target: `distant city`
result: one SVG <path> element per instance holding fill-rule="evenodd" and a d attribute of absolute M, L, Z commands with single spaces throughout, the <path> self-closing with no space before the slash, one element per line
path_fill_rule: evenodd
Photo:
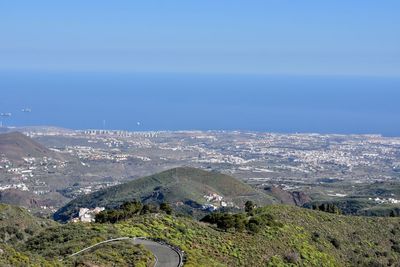
<path fill-rule="evenodd" d="M 51 150 L 56 156 L 50 154 L 25 157 L 18 163 L 2 155 L 0 159 L 0 172 L 3 179 L 0 182 L 0 190 L 15 189 L 31 193 L 38 196 L 41 210 L 54 210 L 69 199 L 136 178 L 179 166 L 190 166 L 208 170 L 213 170 L 232 175 L 255 187 L 262 188 L 273 185 L 290 192 L 295 190 L 305 192 L 311 196 L 322 195 L 329 198 L 342 198 L 350 196 L 362 186 L 375 183 L 385 183 L 396 182 L 400 177 L 400 138 L 375 135 L 303 134 L 284 134 L 238 131 L 160 131 L 138 132 L 103 130 L 68 130 L 57 128 L 29 127 L 17 129 Z M 376 200 L 380 202 L 398 201 L 399 195 Z M 376 198 L 375 194 L 369 194 L 369 198 Z"/>

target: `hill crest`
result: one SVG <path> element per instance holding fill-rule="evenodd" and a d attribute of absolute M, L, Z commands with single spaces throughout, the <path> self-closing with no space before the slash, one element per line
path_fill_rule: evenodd
<path fill-rule="evenodd" d="M 114 208 L 126 201 L 139 200 L 145 203 L 157 203 L 166 202 L 170 203 L 177 209 L 191 213 L 196 210 L 203 209 L 203 205 L 214 205 L 214 207 L 242 207 L 247 200 L 251 200 L 261 205 L 269 204 L 274 202 L 272 198 L 231 176 L 212 171 L 211 172 L 199 169 L 188 167 L 180 167 L 138 179 L 119 185 L 107 188 L 78 198 L 72 201 L 55 213 L 54 217 L 56 220 L 65 221 L 77 215 L 79 208 L 92 208 L 99 207 Z"/>
<path fill-rule="evenodd" d="M 22 162 L 23 158 L 30 157 L 45 157 L 51 156 L 55 154 L 44 146 L 35 141 L 29 137 L 19 132 L 12 132 L 8 133 L 0 134 L 0 154 L 2 154 L 9 160 L 13 162 Z"/>

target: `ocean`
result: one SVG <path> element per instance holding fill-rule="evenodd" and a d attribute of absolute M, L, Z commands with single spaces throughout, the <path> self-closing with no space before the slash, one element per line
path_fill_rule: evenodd
<path fill-rule="evenodd" d="M 388 136 L 400 136 L 400 78 L 374 77 L 300 76 L 189 74 L 92 73 L 32 72 L 2 71 L 0 75 L 0 113 L 12 113 L 11 117 L 1 117 L 3 125 L 14 126 L 39 125 L 56 126 L 74 129 L 117 129 L 134 131 L 157 130 L 239 130 L 293 133 L 297 132 L 306 133 L 381 134 Z M 28 107 L 32 112 L 21 112 Z"/>

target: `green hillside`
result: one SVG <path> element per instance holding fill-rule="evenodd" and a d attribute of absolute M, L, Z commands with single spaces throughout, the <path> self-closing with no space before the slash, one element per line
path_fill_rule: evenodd
<path fill-rule="evenodd" d="M 87 224 L 66 224 L 50 228 L 42 232 L 29 240 L 23 245 L 19 247 L 22 252 L 44 258 L 49 261 L 61 259 L 60 266 L 150 266 L 146 264 L 153 262 L 153 257 L 151 253 L 141 246 L 135 245 L 128 241 L 124 241 L 106 244 L 100 246 L 88 252 L 72 258 L 68 258 L 68 256 L 84 248 L 105 240 L 120 237 L 121 233 L 116 228 L 105 225 Z"/>
<path fill-rule="evenodd" d="M 271 205 L 266 207 L 259 208 L 248 214 L 241 213 L 244 219 L 257 224 L 257 230 L 233 228 L 222 230 L 216 226 L 185 217 L 177 217 L 162 213 L 154 214 L 138 215 L 128 220 L 113 224 L 75 224 L 59 225 L 41 232 L 18 247 L 20 253 L 53 262 L 85 247 L 110 238 L 132 236 L 144 236 L 163 239 L 185 251 L 187 258 L 186 266 L 305 266 L 397 266 L 400 261 L 400 218 L 372 218 L 336 215 L 295 207 L 279 205 Z M 60 266 L 111 266 L 109 262 L 119 262 L 119 266 L 151 266 L 152 257 L 144 248 L 127 243 L 121 243 L 98 247 L 73 259 L 60 262 Z"/>
<path fill-rule="evenodd" d="M 36 233 L 41 231 L 46 228 L 56 224 L 54 221 L 49 220 L 45 219 L 41 219 L 32 215 L 29 211 L 23 208 L 19 207 L 2 204 L 0 204 L 0 241 L 4 243 L 16 244 L 16 243 L 24 241 Z"/>
<path fill-rule="evenodd" d="M 23 245 L 26 241 L 35 235 L 43 231 L 49 227 L 57 225 L 54 221 L 38 218 L 29 213 L 29 211 L 23 208 L 2 204 L 0 204 L 0 266 L 8 266 L 12 267 L 17 266 L 55 266 L 54 262 L 45 260 L 44 258 L 35 254 L 28 252 L 24 252 L 18 251 L 19 246 Z"/>
<path fill-rule="evenodd" d="M 249 233 L 245 231 L 222 231 L 213 226 L 188 219 L 165 216 L 140 216 L 116 225 L 123 235 L 133 235 L 157 237 L 168 240 L 173 244 L 180 246 L 188 255 L 188 266 L 334 266 L 396 266 L 400 261 L 400 220 L 396 218 L 371 218 L 336 215 L 294 207 L 277 205 L 273 205 L 257 209 L 254 216 L 260 223 L 260 230 L 256 233 Z"/>
<path fill-rule="evenodd" d="M 114 208 L 126 201 L 130 201 L 134 199 L 139 200 L 145 203 L 158 202 L 158 203 L 165 202 L 171 203 L 176 209 L 183 210 L 193 210 L 200 204 L 207 203 L 203 195 L 216 194 L 222 196 L 224 201 L 233 203 L 238 206 L 242 206 L 246 200 L 252 200 L 258 204 L 263 205 L 272 203 L 273 199 L 269 196 L 261 192 L 256 190 L 233 177 L 215 172 L 210 172 L 198 169 L 185 167 L 186 168 L 176 168 L 150 176 L 141 178 L 130 182 L 112 187 L 77 198 L 55 213 L 54 218 L 59 221 L 65 221 L 76 215 L 81 207 L 93 208 L 97 206 L 99 207 Z"/>
<path fill-rule="evenodd" d="M 146 266 L 147 263 L 153 262 L 153 255 L 141 246 L 133 246 L 129 243 L 123 242 L 101 246 L 95 251 L 70 260 L 58 261 L 66 256 L 78 250 L 98 242 L 97 241 L 120 236 L 119 230 L 108 227 L 91 225 L 75 224 L 61 225 L 51 220 L 39 218 L 30 214 L 28 210 L 18 207 L 2 204 L 0 204 L 0 266 L 4 267 L 29 266 L 45 267 L 62 266 L 116 266 Z"/>
<path fill-rule="evenodd" d="M 66 259 L 67 256 L 86 247 L 111 238 L 144 236 L 161 239 L 184 250 L 187 256 L 186 266 L 326 266 L 399 266 L 400 258 L 400 218 L 362 217 L 337 215 L 295 207 L 280 205 L 274 205 L 258 208 L 248 213 L 225 214 L 225 218 L 240 218 L 244 223 L 242 227 L 236 222 L 219 225 L 202 222 L 186 217 L 168 215 L 162 212 L 142 215 L 137 214 L 130 219 L 113 224 L 104 223 L 80 224 L 56 224 L 30 215 L 26 210 L 1 204 L 0 214 L 2 219 L 1 226 L 6 228 L 14 225 L 27 234 L 24 238 L 0 243 L 0 266 L 112 266 L 113 262 L 120 266 L 151 266 L 155 258 L 145 248 L 126 241 L 99 246 L 76 257 Z"/>

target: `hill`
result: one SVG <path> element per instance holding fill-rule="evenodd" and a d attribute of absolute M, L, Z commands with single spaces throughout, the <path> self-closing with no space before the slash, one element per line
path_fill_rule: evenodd
<path fill-rule="evenodd" d="M 69 255 L 91 245 L 113 238 L 124 237 L 146 237 L 163 240 L 170 244 L 178 247 L 186 252 L 186 266 L 321 266 L 333 267 L 338 266 L 397 266 L 400 261 L 400 218 L 361 217 L 337 215 L 290 206 L 280 205 L 273 205 L 257 208 L 248 213 L 231 214 L 230 216 L 240 216 L 247 226 L 253 224 L 257 227 L 241 228 L 234 224 L 225 229 L 215 225 L 187 218 L 160 213 L 140 215 L 114 224 L 91 223 L 87 224 L 59 224 L 31 216 L 27 210 L 7 205 L 0 205 L 0 229 L 10 229 L 12 227 L 21 234 L 15 234 L 13 239 L 4 239 L 4 236 L 10 236 L 8 232 L 1 233 L 4 242 L 0 242 L 0 266 L 111 266 L 114 262 L 121 266 L 151 266 L 154 258 L 145 248 L 128 242 L 112 243 L 97 247 L 76 257 L 58 261 Z M 23 233 L 24 238 L 14 238 Z"/>
<path fill-rule="evenodd" d="M 257 231 L 231 228 L 222 231 L 215 225 L 201 222 L 185 217 L 178 217 L 160 213 L 154 214 L 138 215 L 128 220 L 113 224 L 75 224 L 59 225 L 44 231 L 27 241 L 20 248 L 20 252 L 46 258 L 50 261 L 77 251 L 86 246 L 110 238 L 130 236 L 143 236 L 162 239 L 186 252 L 187 258 L 186 266 L 316 266 L 320 267 L 325 266 L 397 266 L 400 261 L 400 218 L 371 218 L 337 215 L 290 206 L 278 205 L 271 205 L 255 209 L 251 214 L 240 214 L 244 219 L 257 225 Z M 118 247 L 100 247 L 82 255 L 84 259 L 77 257 L 76 261 L 88 260 L 92 263 L 99 261 L 91 258 L 99 256 L 105 263 L 97 266 L 108 266 L 104 261 L 115 259 L 120 252 Z M 148 262 L 148 255 L 140 251 L 135 251 L 136 258 L 132 264 Z M 71 262 L 61 262 L 67 266 L 73 266 Z M 108 251 L 107 255 L 100 256 L 104 250 Z M 128 263 L 120 266 L 130 266 Z"/>
<path fill-rule="evenodd" d="M 18 163 L 23 162 L 23 158 L 34 157 L 42 158 L 45 157 L 49 157 L 54 156 L 54 153 L 42 145 L 38 143 L 32 139 L 19 132 L 12 132 L 10 133 L 0 134 L 0 154 L 4 155 L 7 159 L 14 163 Z"/>
<path fill-rule="evenodd" d="M 186 167 L 181 168 L 176 168 L 160 173 L 146 177 L 140 178 L 127 183 L 104 189 L 75 199 L 59 210 L 54 214 L 54 218 L 59 221 L 65 221 L 76 216 L 80 207 L 91 208 L 99 207 L 114 208 L 126 201 L 130 201 L 134 199 L 139 200 L 145 203 L 156 203 L 167 202 L 172 204 L 175 209 L 187 213 L 192 213 L 202 209 L 204 204 L 211 204 L 215 206 L 219 206 L 224 204 L 240 207 L 249 199 L 260 205 L 269 204 L 273 202 L 272 198 L 265 194 L 256 190 L 233 177 L 215 172 L 210 172 L 198 169 Z M 205 199 L 206 195 L 210 199 Z"/>
<path fill-rule="evenodd" d="M 168 241 L 186 251 L 188 258 L 188 266 L 334 266 L 397 266 L 400 261 L 400 218 L 371 218 L 337 215 L 314 211 L 292 206 L 270 205 L 256 210 L 252 219 L 258 223 L 259 227 L 258 231 L 252 233 L 232 230 L 223 231 L 212 225 L 206 224 L 185 218 L 179 218 L 167 216 L 137 217 L 116 225 L 123 235 L 133 235 L 157 237 Z"/>
<path fill-rule="evenodd" d="M 116 230 L 110 229 L 104 231 L 91 225 L 72 224 L 59 226 L 59 224 L 53 221 L 36 217 L 29 213 L 29 211 L 23 208 L 2 204 L 0 204 L 0 266 L 8 267 L 21 266 L 89 266 L 126 266 L 137 266 L 147 266 L 139 264 L 142 262 L 150 264 L 153 260 L 152 254 L 141 247 L 126 243 L 108 244 L 100 247 L 93 254 L 83 255 L 79 261 L 71 260 L 59 261 L 59 257 L 63 257 L 70 254 L 70 252 L 108 238 L 111 236 L 120 236 Z M 46 253 L 37 253 L 38 249 L 46 248 Z M 40 241 L 35 243 L 38 239 L 39 235 Z"/>
<path fill-rule="evenodd" d="M 166 240 L 182 248 L 188 255 L 188 266 L 396 266 L 400 261 L 400 220 L 396 218 L 371 218 L 336 215 L 303 209 L 304 208 L 278 205 L 271 205 L 256 210 L 252 218 L 259 223 L 259 230 L 255 233 L 250 234 L 245 231 L 222 231 L 211 225 L 204 224 L 184 218 L 176 218 L 165 216 L 156 218 L 137 217 L 131 220 L 115 225 L 125 235 L 155 236 Z"/>
<path fill-rule="evenodd" d="M 14 244 L 25 241 L 30 237 L 48 227 L 56 225 L 54 221 L 43 219 L 37 217 L 32 215 L 29 211 L 23 208 L 4 204 L 0 204 L 0 242 Z"/>
<path fill-rule="evenodd" d="M 14 189 L 10 189 L 6 190 L 0 191 L 0 203 L 1 203 L 20 206 L 28 208 L 38 208 L 40 205 L 40 201 L 37 196 L 33 193 L 27 191 L 23 191 Z"/>
<path fill-rule="evenodd" d="M 268 186 L 264 187 L 264 189 L 267 194 L 272 196 L 278 200 L 281 204 L 293 205 L 298 206 L 302 206 L 307 203 L 312 201 L 311 200 L 311 199 L 306 193 L 298 191 L 294 191 L 292 192 L 284 190 L 280 187 L 276 186 Z"/>

